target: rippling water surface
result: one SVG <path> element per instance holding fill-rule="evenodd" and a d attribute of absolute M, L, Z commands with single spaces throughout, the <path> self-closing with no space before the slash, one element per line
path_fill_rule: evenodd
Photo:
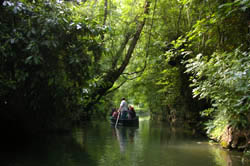
<path fill-rule="evenodd" d="M 116 129 L 110 126 L 109 122 L 95 122 L 72 129 L 72 132 L 52 134 L 42 134 L 37 138 L 26 138 L 20 141 L 15 142 L 15 135 L 10 141 L 2 142 L 3 146 L 0 151 L 1 153 L 0 166 L 250 166 L 250 163 L 244 162 L 241 158 L 241 153 L 232 152 L 222 149 L 219 146 L 210 144 L 207 140 L 185 129 L 169 127 L 166 123 L 154 123 L 142 118 L 138 127 L 120 127 Z"/>

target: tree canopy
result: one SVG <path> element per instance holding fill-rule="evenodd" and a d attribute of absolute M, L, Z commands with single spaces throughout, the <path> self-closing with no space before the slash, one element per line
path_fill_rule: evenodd
<path fill-rule="evenodd" d="M 20 114 L 18 120 L 23 121 L 27 119 L 33 123 L 39 121 L 39 127 L 54 126 L 49 123 L 54 121 L 56 126 L 68 120 L 78 120 L 82 117 L 87 117 L 92 108 L 100 99 L 113 85 L 126 68 L 131 58 L 136 45 L 146 21 L 146 16 L 149 12 L 149 2 L 133 2 L 136 7 L 132 7 L 130 2 L 118 3 L 120 2 L 108 3 L 107 1 L 85 2 L 76 3 L 74 2 L 52 1 L 27 1 L 3 1 L 1 5 L 1 76 L 1 105 L 4 109 L 4 119 L 12 121 Z M 38 119 L 43 119 L 42 124 Z"/>

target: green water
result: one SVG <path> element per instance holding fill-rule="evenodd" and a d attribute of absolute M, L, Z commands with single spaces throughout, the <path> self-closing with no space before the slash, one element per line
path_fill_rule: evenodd
<path fill-rule="evenodd" d="M 244 166 L 250 165 L 250 164 L 242 161 L 240 153 L 226 151 L 215 145 L 209 144 L 208 140 L 197 135 L 190 131 L 179 128 L 170 127 L 166 124 L 162 123 L 154 123 L 142 118 L 138 127 L 120 127 L 116 129 L 110 126 L 109 122 L 95 122 L 72 129 L 72 132 L 48 134 L 42 134 L 37 138 L 26 138 L 16 143 L 14 138 L 6 142 L 4 146 L 1 150 L 0 166 Z M 12 142 L 11 144 L 7 142 Z"/>

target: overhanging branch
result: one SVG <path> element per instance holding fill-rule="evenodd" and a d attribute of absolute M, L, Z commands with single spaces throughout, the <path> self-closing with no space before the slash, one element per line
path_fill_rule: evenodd
<path fill-rule="evenodd" d="M 90 97 L 90 101 L 87 105 L 85 109 L 91 109 L 92 105 L 99 101 L 101 97 L 105 95 L 110 88 L 112 87 L 115 82 L 125 70 L 131 58 L 136 45 L 146 21 L 146 17 L 144 17 L 143 21 L 139 22 L 139 24 L 135 33 L 133 36 L 128 48 L 128 50 L 125 56 L 125 58 L 120 66 L 115 70 L 115 68 L 112 69 L 106 74 L 104 76 L 100 81 L 100 82 L 99 86 L 95 88 L 94 92 L 88 97 Z M 150 2 L 147 0 L 146 0 L 144 8 L 144 14 L 148 14 L 149 12 Z M 119 49 L 123 50 L 123 46 L 125 48 L 130 38 L 130 36 L 124 40 L 124 43 L 122 47 Z M 116 52 L 119 53 L 119 52 L 120 51 Z"/>

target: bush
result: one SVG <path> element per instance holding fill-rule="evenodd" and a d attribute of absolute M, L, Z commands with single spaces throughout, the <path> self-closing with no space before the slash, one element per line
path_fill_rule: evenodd
<path fill-rule="evenodd" d="M 195 87 L 193 90 L 194 97 L 198 96 L 201 98 L 211 99 L 213 109 L 209 109 L 202 112 L 202 115 L 211 117 L 211 121 L 207 125 L 207 129 L 208 133 L 215 131 L 219 131 L 223 128 L 228 124 L 235 128 L 241 129 L 248 128 L 250 124 L 249 118 L 250 110 L 250 59 L 249 52 L 245 51 L 246 52 L 241 51 L 239 48 L 232 52 L 216 52 L 209 58 L 205 56 L 199 55 L 192 59 L 188 60 L 187 68 L 187 72 L 193 74 L 192 82 L 193 82 L 192 86 Z"/>

